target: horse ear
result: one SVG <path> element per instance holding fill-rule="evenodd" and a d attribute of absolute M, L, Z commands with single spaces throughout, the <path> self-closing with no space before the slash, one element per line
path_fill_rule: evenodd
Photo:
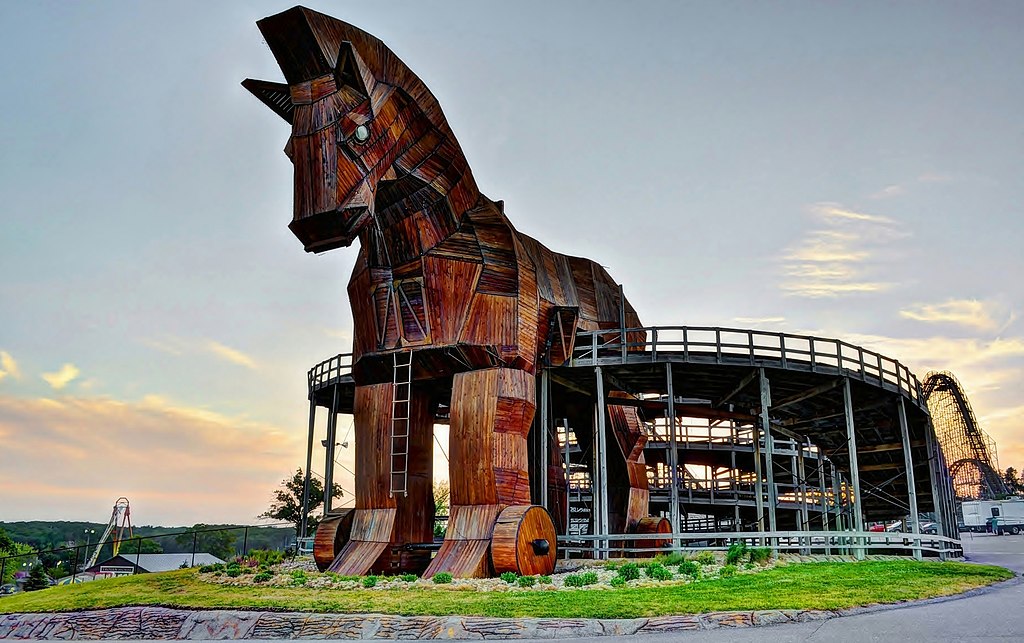
<path fill-rule="evenodd" d="M 338 87 L 345 86 L 351 87 L 367 98 L 370 94 L 367 87 L 366 78 L 371 77 L 368 73 L 364 74 L 367 68 L 350 41 L 343 41 L 340 46 L 335 69 L 335 77 Z"/>
<path fill-rule="evenodd" d="M 241 83 L 244 87 L 277 114 L 289 123 L 293 121 L 294 104 L 292 104 L 290 90 L 288 84 L 277 83 L 252 79 L 246 79 Z"/>

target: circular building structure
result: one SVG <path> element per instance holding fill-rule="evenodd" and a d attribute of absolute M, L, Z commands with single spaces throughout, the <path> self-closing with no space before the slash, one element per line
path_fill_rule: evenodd
<path fill-rule="evenodd" d="M 537 410 L 528 441 L 532 503 L 547 508 L 556 525 L 561 556 L 643 555 L 666 548 L 721 547 L 737 537 L 783 549 L 861 554 L 871 550 L 912 551 L 917 555 L 960 554 L 951 478 L 938 445 L 921 383 L 909 369 L 896 360 L 839 340 L 742 329 L 677 326 L 580 331 L 563 342 L 564 364 L 538 368 Z M 342 354 L 320 363 L 309 372 L 311 458 L 317 407 L 328 409 L 326 449 L 327 480 L 333 479 L 338 414 L 352 413 L 354 386 L 349 355 Z M 869 533 L 867 524 L 900 522 L 900 535 Z M 434 382 L 438 422 L 444 422 L 447 391 Z"/>

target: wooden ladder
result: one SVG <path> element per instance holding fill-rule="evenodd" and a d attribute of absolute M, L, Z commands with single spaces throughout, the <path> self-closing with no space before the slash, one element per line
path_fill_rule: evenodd
<path fill-rule="evenodd" d="M 397 494 L 408 496 L 408 474 L 411 398 L 412 352 L 395 352 L 393 356 L 393 395 L 391 445 L 391 464 L 389 496 L 393 497 Z"/>

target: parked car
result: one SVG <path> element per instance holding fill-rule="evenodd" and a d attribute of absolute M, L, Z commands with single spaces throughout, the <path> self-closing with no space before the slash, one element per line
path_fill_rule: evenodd
<path fill-rule="evenodd" d="M 922 522 L 920 528 L 921 533 L 935 535 L 937 535 L 937 524 L 934 522 Z"/>
<path fill-rule="evenodd" d="M 0 585 L 0 596 L 5 596 L 10 595 L 16 593 L 20 591 L 16 584 L 11 583 L 9 584 Z"/>

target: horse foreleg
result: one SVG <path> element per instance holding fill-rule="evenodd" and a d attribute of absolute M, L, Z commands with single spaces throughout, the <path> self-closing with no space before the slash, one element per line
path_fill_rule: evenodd
<path fill-rule="evenodd" d="M 535 410 L 535 380 L 529 373 L 515 369 L 494 368 L 457 374 L 454 378 L 450 412 L 450 470 L 451 508 L 448 527 L 442 547 L 426 571 L 427 576 L 444 571 L 459 577 L 477 577 L 489 575 L 491 567 L 490 548 L 496 522 L 506 506 L 530 506 L 530 495 L 526 440 Z"/>
<path fill-rule="evenodd" d="M 419 561 L 401 553 L 398 546 L 411 542 L 430 542 L 432 538 L 432 419 L 426 397 L 412 394 L 408 411 L 409 427 L 407 495 L 399 493 L 391 495 L 394 384 L 388 383 L 356 387 L 354 405 L 356 467 L 355 506 L 350 538 L 328 569 L 342 575 L 362 575 L 371 570 L 384 571 L 403 569 L 418 571 L 426 560 Z"/>

